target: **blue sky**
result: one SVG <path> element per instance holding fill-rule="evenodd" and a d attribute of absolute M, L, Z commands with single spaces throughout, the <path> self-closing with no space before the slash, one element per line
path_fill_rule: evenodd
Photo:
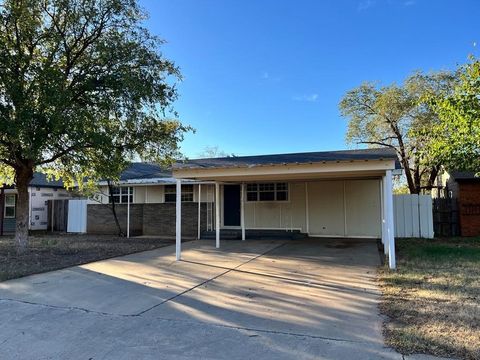
<path fill-rule="evenodd" d="M 182 152 L 193 159 L 207 146 L 217 146 L 225 152 L 240 155 L 329 150 L 348 148 L 345 142 L 346 120 L 339 115 L 338 104 L 344 94 L 364 81 L 378 81 L 384 84 L 401 81 L 413 71 L 420 69 L 427 71 L 453 68 L 458 64 L 466 62 L 468 54 L 479 54 L 480 30 L 478 17 L 480 13 L 480 1 L 398 0 L 324 1 L 318 0 L 141 0 L 141 4 L 151 15 L 146 25 L 151 31 L 166 40 L 163 53 L 181 68 L 184 79 L 179 85 L 180 97 L 175 106 L 181 121 L 192 126 L 197 130 L 195 134 L 188 134 L 182 144 Z"/>

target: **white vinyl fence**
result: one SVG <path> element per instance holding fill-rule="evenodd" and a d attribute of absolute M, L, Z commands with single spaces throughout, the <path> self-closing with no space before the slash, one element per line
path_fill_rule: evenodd
<path fill-rule="evenodd" d="M 434 238 L 433 222 L 432 199 L 429 195 L 409 195 L 394 195 L 394 199 L 393 203 L 394 207 L 395 231 L 395 237 L 404 238 L 414 237 L 429 238 Z"/>
<path fill-rule="evenodd" d="M 69 200 L 68 205 L 68 214 L 67 233 L 86 233 L 87 229 L 87 204 L 88 200 Z"/>

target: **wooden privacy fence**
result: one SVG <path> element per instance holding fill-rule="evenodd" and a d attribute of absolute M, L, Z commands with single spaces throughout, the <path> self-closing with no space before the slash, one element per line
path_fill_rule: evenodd
<path fill-rule="evenodd" d="M 453 236 L 460 236 L 459 215 L 459 209 L 458 204 L 456 199 L 452 198 L 434 198 L 433 201 L 433 211 L 434 231 L 436 236 L 442 236 L 446 237 Z"/>
<path fill-rule="evenodd" d="M 47 231 L 53 231 L 66 232 L 67 228 L 68 210 L 68 204 L 69 200 L 48 200 L 48 218 Z"/>
<path fill-rule="evenodd" d="M 428 195 L 422 195 L 408 194 L 406 195 L 394 195 L 394 199 L 393 203 L 394 207 L 395 231 L 395 237 L 404 238 L 414 237 L 429 238 L 434 238 L 432 203 L 432 198 Z"/>

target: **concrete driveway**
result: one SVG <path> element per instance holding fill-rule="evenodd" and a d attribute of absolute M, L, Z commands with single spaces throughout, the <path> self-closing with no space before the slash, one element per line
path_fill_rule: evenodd
<path fill-rule="evenodd" d="M 375 282 L 376 266 L 380 263 L 375 241 L 358 240 L 354 241 L 309 239 L 302 241 L 261 240 L 223 241 L 221 250 L 215 249 L 211 241 L 196 241 L 183 244 L 183 261 L 174 262 L 174 246 L 0 283 L 0 359 L 279 359 L 402 359 L 400 355 L 384 347 L 381 331 L 381 318 L 378 313 L 379 291 Z"/>

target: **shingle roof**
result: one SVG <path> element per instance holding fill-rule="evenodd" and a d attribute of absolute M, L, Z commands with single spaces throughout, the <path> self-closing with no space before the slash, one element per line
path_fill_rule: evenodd
<path fill-rule="evenodd" d="M 134 179 L 145 179 L 164 178 L 168 178 L 173 176 L 171 170 L 163 168 L 158 165 L 153 163 L 149 163 L 135 162 L 136 163 L 131 163 L 127 169 L 123 171 L 120 177 L 120 180 L 123 181 Z"/>
<path fill-rule="evenodd" d="M 45 187 L 62 188 L 64 183 L 60 180 L 48 180 L 46 175 L 44 174 L 39 172 L 35 172 L 33 178 L 30 182 L 29 186 L 34 187 Z"/>
<path fill-rule="evenodd" d="M 312 152 L 249 156 L 213 158 L 197 159 L 178 162 L 174 165 L 174 169 L 194 168 L 241 167 L 249 167 L 271 165 L 294 164 L 301 164 L 344 161 L 367 160 L 378 160 L 387 159 L 396 160 L 397 156 L 395 150 L 390 148 L 375 148 L 371 149 L 344 150 L 336 151 Z"/>
<path fill-rule="evenodd" d="M 459 171 L 452 171 L 451 173 L 450 171 L 450 176 L 454 178 L 457 181 L 480 181 L 480 177 L 475 176 L 475 172 Z"/>

